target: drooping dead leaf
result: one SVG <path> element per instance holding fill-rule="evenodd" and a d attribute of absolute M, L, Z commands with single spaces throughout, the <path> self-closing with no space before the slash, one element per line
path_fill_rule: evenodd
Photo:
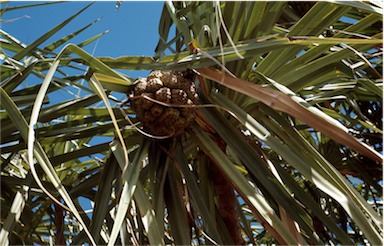
<path fill-rule="evenodd" d="M 306 123 L 310 126 L 326 135 L 330 138 L 374 160 L 380 165 L 382 161 L 382 156 L 365 144 L 360 142 L 354 137 L 326 120 L 313 113 L 293 100 L 287 95 L 279 91 L 261 86 L 239 78 L 231 76 L 219 70 L 212 68 L 201 68 L 194 70 L 202 76 L 225 86 L 262 102 L 273 109 L 287 113 Z"/>

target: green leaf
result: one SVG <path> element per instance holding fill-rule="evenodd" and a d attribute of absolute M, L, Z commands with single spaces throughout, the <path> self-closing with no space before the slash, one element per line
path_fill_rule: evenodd
<path fill-rule="evenodd" d="M 190 233 L 191 229 L 188 222 L 186 210 L 184 205 L 184 201 L 181 193 L 182 191 L 180 178 L 172 167 L 171 169 L 168 169 L 167 182 L 165 190 L 169 191 L 165 195 L 165 199 L 167 206 L 170 225 L 172 230 L 172 234 L 174 238 L 174 243 L 177 245 L 187 245 L 191 244 L 191 237 Z"/>
<path fill-rule="evenodd" d="M 51 51 L 55 50 L 55 49 L 63 44 L 64 44 L 84 31 L 90 27 L 94 24 L 101 20 L 101 18 L 98 18 L 98 19 L 91 23 L 76 31 L 71 34 L 68 35 L 64 37 L 59 40 L 58 40 L 53 43 L 48 45 L 41 50 L 45 51 Z"/>
<path fill-rule="evenodd" d="M 89 38 L 89 39 L 84 41 L 77 45 L 80 47 L 83 47 L 93 42 L 109 32 L 109 30 L 107 30 L 103 32 L 94 36 L 94 37 Z"/>
<path fill-rule="evenodd" d="M 159 228 L 159 226 L 155 217 L 155 213 L 154 210 L 152 210 L 150 201 L 144 189 L 141 184 L 142 183 L 137 183 L 135 194 L 134 193 L 135 200 L 142 216 L 142 220 L 147 234 L 148 234 L 148 238 L 151 245 L 165 245 L 162 232 Z"/>
<path fill-rule="evenodd" d="M 50 5 L 51 4 L 55 4 L 62 3 L 65 1 L 57 1 L 53 2 L 46 2 L 33 4 L 29 4 L 23 5 L 12 7 L 8 7 L 4 8 L 5 12 L 16 10 L 17 10 L 25 8 L 37 7 Z"/>
<path fill-rule="evenodd" d="M 204 222 L 204 227 L 210 238 L 219 245 L 223 244 L 222 240 L 223 241 L 211 212 L 204 201 L 201 194 L 199 187 L 198 187 L 196 178 L 193 174 L 188 168 L 188 163 L 185 156 L 178 154 L 174 156 L 186 180 L 186 184 L 189 192 L 192 199 L 191 200 L 193 204 L 198 210 Z M 180 153 L 182 147 L 176 144 L 176 149 L 177 153 Z"/>
<path fill-rule="evenodd" d="M 41 182 L 35 170 L 34 165 L 33 155 L 35 156 L 38 162 L 53 184 L 63 199 L 69 207 L 70 211 L 74 213 L 79 222 L 83 226 L 85 231 L 94 245 L 95 243 L 87 228 L 68 193 L 62 184 L 50 162 L 47 156 L 39 142 L 35 141 L 33 133 L 35 132 L 29 129 L 27 123 L 25 119 L 6 93 L 1 87 L 0 91 L 2 99 L 2 104 L 10 113 L 10 117 L 20 132 L 25 142 L 28 142 L 28 152 L 29 163 L 33 175 L 40 188 L 53 200 L 59 203 L 44 187 Z M 47 81 L 50 80 L 49 76 L 48 74 Z M 54 71 L 55 67 L 51 70 Z"/>
<path fill-rule="evenodd" d="M 19 220 L 21 216 L 21 214 L 24 210 L 26 203 L 28 199 L 28 193 L 30 189 L 30 185 L 32 180 L 30 175 L 28 178 L 25 178 L 24 182 L 16 193 L 11 206 L 9 214 L 3 222 L 3 223 L 0 234 L 0 244 L 3 245 L 8 245 L 9 243 L 9 237 L 12 232 L 15 225 Z"/>
<path fill-rule="evenodd" d="M 338 201 L 358 224 L 360 223 L 365 232 L 372 242 L 378 242 L 378 233 L 370 223 L 367 223 L 367 220 L 363 218 L 365 213 L 369 214 L 370 218 L 379 226 L 381 226 L 378 215 L 361 198 L 354 189 L 351 188 L 349 183 L 322 157 L 306 142 L 294 148 L 300 150 L 304 146 L 308 147 L 301 152 L 307 153 L 305 160 L 294 152 L 293 150 L 282 144 L 278 140 L 271 136 L 271 133 L 259 123 L 236 106 L 235 106 L 218 94 L 214 97 L 225 107 L 232 112 L 250 131 L 267 144 L 275 151 L 300 171 L 306 177 L 317 185 L 317 187 Z M 298 134 L 287 139 L 301 139 Z M 285 132 L 288 132 L 288 127 L 285 127 Z M 291 143 L 288 145 L 293 147 L 295 146 Z M 355 203 L 349 203 L 352 199 Z M 362 209 L 355 205 L 358 204 Z M 288 135 L 285 133 L 284 136 Z"/>
<path fill-rule="evenodd" d="M 238 78 L 234 78 L 217 70 L 206 68 L 202 68 L 197 70 L 202 75 L 231 89 L 235 90 L 262 102 L 267 105 L 273 108 L 287 113 L 305 122 L 314 128 L 319 130 L 328 136 L 350 147 L 379 163 L 382 159 L 381 155 L 371 148 L 360 142 L 346 132 L 334 127 L 338 125 L 330 124 L 335 120 L 328 118 L 330 122 L 308 110 L 305 106 L 298 103 L 290 96 L 272 89 L 260 86 Z M 269 81 L 273 81 L 263 75 L 262 75 L 262 76 Z"/>
<path fill-rule="evenodd" d="M 44 42 L 53 35 L 60 30 L 71 21 L 85 10 L 90 6 L 93 4 L 91 3 L 69 18 L 64 21 L 60 24 L 55 27 L 48 32 L 43 35 L 35 41 L 13 56 L 13 59 L 18 60 L 22 59 L 22 58 L 31 54 L 38 46 Z"/>
<path fill-rule="evenodd" d="M 111 235 L 109 240 L 108 245 L 114 245 L 116 240 L 122 224 L 128 209 L 129 204 L 139 184 L 138 179 L 142 166 L 143 160 L 148 150 L 149 144 L 146 140 L 133 160 L 128 166 L 124 173 L 124 177 L 125 183 L 121 195 L 117 212 L 115 216 L 115 221 L 113 227 L 111 231 Z M 125 154 L 126 150 L 116 141 L 111 143 L 111 149 L 119 165 L 121 170 L 125 170 L 126 163 L 125 158 Z M 153 232 L 154 240 L 156 241 L 156 245 L 159 243 L 158 232 Z M 144 204 L 145 208 L 144 209 L 148 210 L 147 204 Z M 141 197 L 144 201 L 142 202 L 146 203 L 145 198 Z M 153 216 L 148 215 L 150 219 Z M 142 214 L 145 215 L 145 213 Z"/>
<path fill-rule="evenodd" d="M 229 176 L 237 188 L 238 192 L 241 193 L 243 198 L 245 199 L 255 208 L 271 227 L 270 229 L 276 231 L 283 241 L 279 243 L 296 244 L 296 241 L 289 231 L 288 232 L 286 228 L 260 192 L 254 187 L 250 185 L 248 181 L 244 177 L 233 165 L 233 164 L 212 140 L 203 132 L 195 128 L 193 132 L 199 142 L 199 144 L 208 155 L 215 160 L 215 162 L 226 175 Z"/>

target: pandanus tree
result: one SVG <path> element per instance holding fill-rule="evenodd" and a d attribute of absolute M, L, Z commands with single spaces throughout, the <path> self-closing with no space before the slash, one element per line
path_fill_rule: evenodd
<path fill-rule="evenodd" d="M 82 9 L 27 46 L 2 29 L 1 50 L 1 244 L 109 244 L 174 244 L 178 245 L 199 244 L 363 244 L 382 245 L 382 8 L 371 2 L 259 2 L 165 2 L 159 25 L 159 41 L 152 56 L 93 57 L 82 48 L 103 35 L 92 37 L 78 45 L 70 43 L 71 39 L 91 24 L 44 47 L 42 44 L 89 7 Z M 147 78 L 131 78 L 130 73 L 136 70 L 149 70 Z M 58 91 L 71 92 L 72 99 L 52 100 Z M 28 86 L 22 82 L 31 77 L 38 83 Z M 92 204 L 90 211 L 86 211 L 83 204 L 84 199 Z M 15 8 L 9 7 L 2 10 L 2 15 Z"/>

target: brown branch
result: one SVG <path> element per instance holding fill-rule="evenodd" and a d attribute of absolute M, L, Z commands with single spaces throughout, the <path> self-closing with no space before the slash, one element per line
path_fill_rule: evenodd
<path fill-rule="evenodd" d="M 55 244 L 58 245 L 66 245 L 64 234 L 64 219 L 63 208 L 56 203 L 53 203 L 54 207 L 54 216 L 56 229 L 56 233 Z"/>

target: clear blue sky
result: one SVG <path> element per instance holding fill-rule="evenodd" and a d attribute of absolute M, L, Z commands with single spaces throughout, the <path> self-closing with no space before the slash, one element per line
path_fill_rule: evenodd
<path fill-rule="evenodd" d="M 100 38 L 98 42 L 94 42 L 85 48 L 90 54 L 94 52 L 94 56 L 107 56 L 116 57 L 128 55 L 153 55 L 158 41 L 158 25 L 164 3 L 160 1 L 152 2 L 145 2 L 123 1 L 118 11 L 115 7 L 117 1 L 98 1 L 77 17 L 64 28 L 45 43 L 43 44 L 48 44 L 75 31 L 101 17 L 103 19 L 98 22 L 75 38 L 70 41 L 72 43 L 80 43 L 85 40 L 104 31 L 109 30 L 109 32 Z M 11 34 L 25 44 L 29 44 L 52 28 L 90 3 L 89 1 L 73 1 L 63 3 L 53 4 L 41 7 L 36 7 L 17 10 L 6 12 L 2 17 L 1 29 Z M 9 1 L 11 2 L 1 4 L 1 8 L 36 3 L 29 1 Z M 136 77 L 147 74 L 130 71 L 126 71 L 127 75 L 132 77 Z"/>

